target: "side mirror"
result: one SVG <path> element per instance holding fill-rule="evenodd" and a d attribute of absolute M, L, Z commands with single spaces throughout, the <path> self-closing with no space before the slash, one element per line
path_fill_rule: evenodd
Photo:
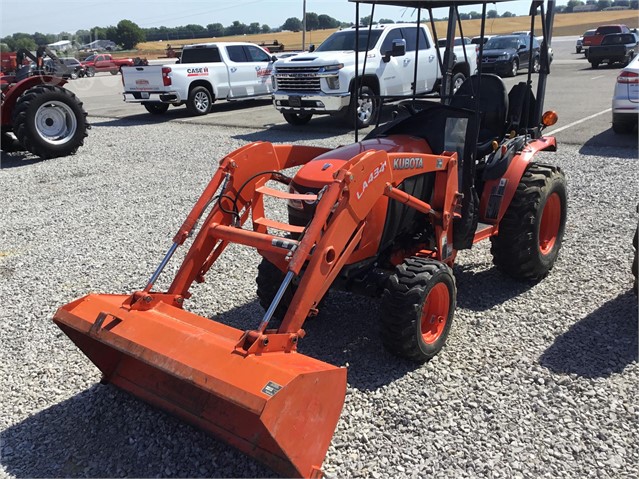
<path fill-rule="evenodd" d="M 311 53 L 315 51 L 315 45 L 313 44 L 312 43 L 309 47 L 309 53 Z"/>
<path fill-rule="evenodd" d="M 278 58 L 274 55 L 273 54 L 270 58 L 270 61 L 274 62 L 278 60 Z"/>
<path fill-rule="evenodd" d="M 518 46 L 518 50 L 524 50 L 526 49 L 526 45 L 521 44 Z"/>
<path fill-rule="evenodd" d="M 385 52 L 383 59 L 384 62 L 389 62 L 391 57 L 404 56 L 406 53 L 406 40 L 402 39 L 394 39 L 392 42 L 392 47 L 390 51 Z"/>

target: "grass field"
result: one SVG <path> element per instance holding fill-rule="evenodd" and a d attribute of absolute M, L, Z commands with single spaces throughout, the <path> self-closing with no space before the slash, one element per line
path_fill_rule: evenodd
<path fill-rule="evenodd" d="M 622 23 L 627 25 L 631 28 L 639 28 L 639 17 L 636 11 L 628 10 L 624 11 L 590 12 L 555 15 L 553 36 L 579 35 L 589 28 L 595 28 L 599 25 L 611 23 Z M 245 41 L 258 44 L 263 43 L 271 43 L 275 40 L 284 45 L 286 50 L 300 50 L 302 46 L 302 32 L 279 32 L 277 33 L 247 35 L 216 38 L 175 40 L 170 42 L 173 47 L 196 43 L 201 43 L 213 41 Z M 499 34 L 530 29 L 530 17 L 522 17 L 500 18 L 486 21 L 486 34 Z M 138 55 L 150 58 L 163 56 L 167 42 L 162 40 L 155 42 L 146 42 L 138 44 Z M 313 44 L 318 45 L 336 30 L 331 29 L 306 32 L 306 45 Z M 469 20 L 461 22 L 465 37 L 479 35 L 480 29 L 480 20 Z M 442 21 L 435 23 L 438 37 L 443 37 L 446 32 L 446 22 Z M 540 24 L 537 24 L 536 31 L 541 31 Z"/>

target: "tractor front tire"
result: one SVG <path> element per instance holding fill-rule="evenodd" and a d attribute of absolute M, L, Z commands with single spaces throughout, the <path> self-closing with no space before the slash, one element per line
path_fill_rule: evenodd
<path fill-rule="evenodd" d="M 285 276 L 285 273 L 281 271 L 274 265 L 263 257 L 258 267 L 258 273 L 256 278 L 257 288 L 257 293 L 260 304 L 266 313 L 276 295 Z M 279 324 L 285 316 L 296 290 L 296 285 L 290 284 L 283 296 L 273 315 L 273 319 Z"/>
<path fill-rule="evenodd" d="M 498 236 L 491 237 L 491 252 L 494 264 L 505 273 L 517 279 L 536 281 L 546 276 L 555 263 L 560 249 L 565 228 L 567 208 L 567 190 L 564 174 L 558 167 L 533 163 L 529 165 L 521 179 L 510 205 L 500 223 Z"/>
<path fill-rule="evenodd" d="M 389 277 L 382 297 L 381 310 L 381 339 L 385 348 L 394 355 L 420 363 L 424 363 L 434 357 L 444 345 L 452 324 L 456 303 L 456 284 L 451 270 L 446 264 L 426 258 L 410 257 L 396 267 L 395 273 Z"/>
<path fill-rule="evenodd" d="M 70 155 L 75 153 L 79 147 L 83 145 L 89 126 L 87 119 L 87 114 L 78 98 L 70 91 L 60 87 L 49 85 L 40 85 L 27 90 L 17 101 L 14 110 L 13 131 L 20 144 L 28 151 L 44 159 Z"/>

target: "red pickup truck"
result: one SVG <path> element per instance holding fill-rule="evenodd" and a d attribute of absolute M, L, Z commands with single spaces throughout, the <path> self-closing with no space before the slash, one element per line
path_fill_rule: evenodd
<path fill-rule="evenodd" d="M 609 34 L 626 33 L 631 33 L 629 28 L 625 25 L 621 24 L 615 25 L 603 25 L 598 27 L 595 31 L 594 35 L 588 36 L 583 37 L 582 47 L 586 53 L 586 58 L 588 53 L 588 49 L 592 46 L 600 46 L 604 36 Z"/>
<path fill-rule="evenodd" d="M 86 68 L 86 76 L 90 77 L 94 76 L 96 72 L 109 72 L 113 75 L 119 74 L 121 66 L 134 66 L 134 60 L 130 58 L 115 58 L 110 54 L 103 54 L 93 54 L 80 63 Z"/>

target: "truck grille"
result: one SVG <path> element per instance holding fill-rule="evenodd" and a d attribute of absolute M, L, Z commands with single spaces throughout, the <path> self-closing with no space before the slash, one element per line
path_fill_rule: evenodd
<path fill-rule="evenodd" d="M 277 69 L 276 78 L 278 90 L 297 91 L 320 91 L 320 78 L 317 74 L 320 68 L 321 67 L 281 67 Z"/>

